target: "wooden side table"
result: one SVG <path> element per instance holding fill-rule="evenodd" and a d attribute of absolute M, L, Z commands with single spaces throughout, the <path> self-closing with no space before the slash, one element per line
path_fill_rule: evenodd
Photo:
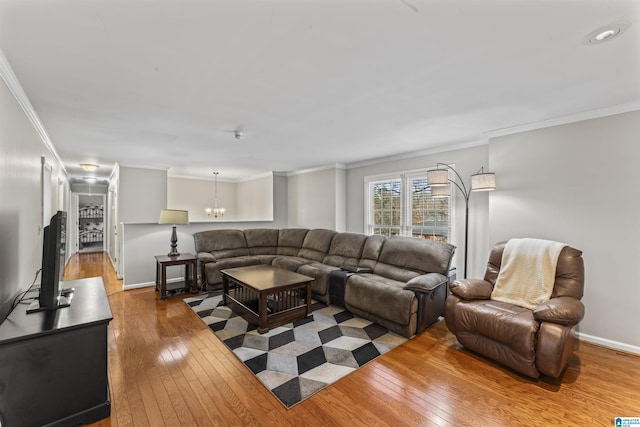
<path fill-rule="evenodd" d="M 197 257 L 191 253 L 188 253 L 173 257 L 162 255 L 155 256 L 156 262 L 156 290 L 160 290 L 160 295 L 161 299 L 167 299 L 167 290 L 173 290 L 182 289 L 186 292 L 190 290 L 193 292 L 198 292 L 196 275 L 197 267 Z M 185 267 L 184 281 L 174 282 L 167 284 L 166 275 L 166 268 L 169 266 L 178 266 L 183 264 Z"/>

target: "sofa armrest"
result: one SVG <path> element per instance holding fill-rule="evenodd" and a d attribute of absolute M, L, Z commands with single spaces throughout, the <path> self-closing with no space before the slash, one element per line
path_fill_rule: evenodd
<path fill-rule="evenodd" d="M 416 333 L 419 333 L 436 323 L 439 317 L 444 314 L 444 307 L 447 294 L 447 276 L 437 273 L 429 273 L 412 278 L 408 281 L 404 287 L 405 290 L 413 291 L 418 303 L 417 322 Z"/>
<path fill-rule="evenodd" d="M 480 279 L 464 279 L 460 280 L 457 280 L 449 284 L 449 288 L 452 293 L 464 300 L 486 300 L 490 299 L 493 288 L 493 286 L 490 282 Z"/>
<path fill-rule="evenodd" d="M 366 267 L 361 267 L 354 265 L 344 265 L 341 267 L 341 271 L 342 270 L 354 273 L 372 273 L 373 269 Z"/>
<path fill-rule="evenodd" d="M 405 290 L 411 290 L 415 292 L 430 292 L 442 284 L 447 282 L 447 277 L 441 274 L 437 273 L 427 273 L 410 279 L 404 287 Z"/>
<path fill-rule="evenodd" d="M 583 319 L 585 312 L 585 308 L 581 301 L 571 297 L 559 297 L 553 298 L 537 306 L 533 310 L 533 315 L 536 320 L 541 321 L 545 321 L 559 324 L 567 326 L 572 326 L 577 324 Z"/>
<path fill-rule="evenodd" d="M 197 254 L 198 260 L 202 263 L 216 262 L 217 261 L 214 255 L 208 252 L 198 252 Z"/>

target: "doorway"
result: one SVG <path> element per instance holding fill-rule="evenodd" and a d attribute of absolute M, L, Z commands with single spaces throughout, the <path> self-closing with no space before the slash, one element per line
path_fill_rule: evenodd
<path fill-rule="evenodd" d="M 97 195 L 92 195 L 78 194 L 78 252 L 91 252 L 104 251 L 104 213 L 105 197 L 103 194 Z"/>

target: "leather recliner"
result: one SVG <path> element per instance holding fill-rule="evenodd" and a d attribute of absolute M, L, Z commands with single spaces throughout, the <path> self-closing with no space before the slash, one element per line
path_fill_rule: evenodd
<path fill-rule="evenodd" d="M 491 250 L 484 279 L 467 279 L 455 281 L 450 284 L 450 292 L 445 305 L 445 320 L 448 328 L 462 345 L 530 377 L 537 378 L 542 374 L 555 378 L 561 375 L 577 344 L 575 333 L 578 324 L 584 316 L 585 309 L 580 300 L 583 296 L 584 280 L 584 266 L 581 251 L 566 245 L 560 253 L 557 262 L 554 287 L 550 299 L 532 309 L 498 301 L 491 300 L 491 294 L 500 270 L 503 252 L 507 241 L 495 245 Z"/>

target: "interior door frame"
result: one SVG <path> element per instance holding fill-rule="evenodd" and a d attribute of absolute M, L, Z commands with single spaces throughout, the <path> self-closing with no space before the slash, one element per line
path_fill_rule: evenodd
<path fill-rule="evenodd" d="M 106 226 L 108 223 L 107 219 L 108 213 L 106 202 L 106 194 L 102 193 L 94 193 L 78 192 L 74 193 L 74 197 L 76 206 L 71 209 L 75 214 L 74 230 L 76 234 L 75 239 L 74 238 L 76 252 L 81 252 L 80 249 L 79 214 L 80 204 L 79 200 L 80 196 L 102 197 L 103 213 L 102 221 L 103 225 L 103 230 L 102 251 L 104 252 L 106 249 L 107 234 L 107 230 Z"/>

